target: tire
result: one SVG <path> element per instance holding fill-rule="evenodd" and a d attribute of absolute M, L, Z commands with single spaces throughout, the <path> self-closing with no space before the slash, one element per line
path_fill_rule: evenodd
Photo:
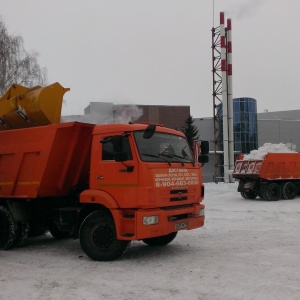
<path fill-rule="evenodd" d="M 243 192 L 245 196 L 245 199 L 256 199 L 257 195 L 258 194 L 254 191 L 250 190 L 246 190 Z"/>
<path fill-rule="evenodd" d="M 24 245 L 27 241 L 29 237 L 30 233 L 30 224 L 27 222 L 21 222 L 20 224 L 19 222 L 18 236 L 16 242 L 15 247 L 23 247 Z"/>
<path fill-rule="evenodd" d="M 277 200 L 281 199 L 281 189 L 279 185 L 280 184 L 274 183 L 270 183 L 268 186 L 266 193 L 266 196 L 267 200 L 277 201 Z"/>
<path fill-rule="evenodd" d="M 91 259 L 99 261 L 110 261 L 118 258 L 122 256 L 126 251 L 131 241 L 118 240 L 114 221 L 109 211 L 103 210 L 98 210 L 89 214 L 84 220 L 80 228 L 80 243 L 83 250 Z"/>
<path fill-rule="evenodd" d="M 248 199 L 246 193 L 245 195 L 245 191 L 241 191 L 243 192 L 240 192 L 241 196 L 245 199 Z"/>
<path fill-rule="evenodd" d="M 7 250 L 14 247 L 14 245 L 16 245 L 18 238 L 19 224 L 13 220 L 13 218 L 8 208 L 4 206 L 0 206 L 0 249 Z"/>
<path fill-rule="evenodd" d="M 164 246 L 168 244 L 174 240 L 177 235 L 178 232 L 174 232 L 167 235 L 157 237 L 153 238 L 149 238 L 141 240 L 146 244 L 152 246 Z"/>
<path fill-rule="evenodd" d="M 297 189 L 296 185 L 292 182 L 287 182 L 282 185 L 282 195 L 284 199 L 294 199 L 297 195 Z"/>
<path fill-rule="evenodd" d="M 264 185 L 260 187 L 258 191 L 258 196 L 262 199 L 267 200 L 266 193 L 267 189 L 266 189 L 265 185 Z"/>
<path fill-rule="evenodd" d="M 267 200 L 266 199 L 265 192 L 261 191 L 259 191 L 258 194 L 259 198 Z"/>
<path fill-rule="evenodd" d="M 71 237 L 71 233 L 69 232 L 61 231 L 58 227 L 56 223 L 51 222 L 48 227 L 48 229 L 52 236 L 56 239 L 66 239 Z"/>

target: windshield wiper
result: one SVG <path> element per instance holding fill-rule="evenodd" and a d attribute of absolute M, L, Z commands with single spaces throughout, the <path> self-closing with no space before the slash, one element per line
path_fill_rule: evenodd
<path fill-rule="evenodd" d="M 182 157 L 178 156 L 174 154 L 164 154 L 162 153 L 158 155 L 166 157 L 171 158 L 172 158 L 181 163 L 182 165 L 183 167 L 184 165 L 184 163 L 180 160 L 177 158 L 181 158 L 185 159 Z"/>
<path fill-rule="evenodd" d="M 191 160 L 182 156 L 176 155 L 175 154 L 172 156 L 179 158 L 179 159 L 183 159 L 188 162 L 193 164 L 194 166 L 194 162 Z"/>
<path fill-rule="evenodd" d="M 161 154 L 157 155 L 150 154 L 142 153 L 142 155 L 155 158 L 159 158 L 165 161 L 170 165 L 171 165 L 171 162 L 163 157 L 162 156 Z M 165 156 L 164 154 L 163 156 Z"/>

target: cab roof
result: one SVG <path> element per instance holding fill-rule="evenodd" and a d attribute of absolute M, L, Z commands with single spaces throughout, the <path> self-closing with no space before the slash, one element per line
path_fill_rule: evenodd
<path fill-rule="evenodd" d="M 115 123 L 117 124 L 107 124 L 95 125 L 93 132 L 93 134 L 103 134 L 103 133 L 107 134 L 112 133 L 118 133 L 129 132 L 145 130 L 151 123 L 141 123 L 125 124 L 121 124 Z M 185 136 L 183 133 L 177 130 L 164 127 L 165 126 L 155 124 L 156 126 L 156 132 L 161 132 L 173 134 L 181 136 Z"/>

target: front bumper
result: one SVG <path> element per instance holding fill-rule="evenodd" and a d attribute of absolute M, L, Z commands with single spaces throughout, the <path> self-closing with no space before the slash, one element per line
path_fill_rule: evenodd
<path fill-rule="evenodd" d="M 180 230 L 189 230 L 201 227 L 204 225 L 205 216 L 204 215 L 204 210 L 205 206 L 199 203 L 192 206 L 175 208 L 177 207 L 167 208 L 169 207 L 158 209 L 126 210 L 113 210 L 112 212 L 115 221 L 117 234 L 117 238 L 121 240 L 137 240 L 161 236 Z M 158 216 L 158 224 L 144 225 L 144 217 L 150 217 L 153 216 Z"/>

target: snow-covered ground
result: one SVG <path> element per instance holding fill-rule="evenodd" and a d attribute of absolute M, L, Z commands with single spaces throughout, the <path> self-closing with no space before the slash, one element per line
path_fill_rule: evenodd
<path fill-rule="evenodd" d="M 206 223 L 204 227 L 196 230 L 180 232 L 174 241 L 166 247 L 156 248 L 148 246 L 140 242 L 133 242 L 122 259 L 111 262 L 96 262 L 89 259 L 81 250 L 78 240 L 56 241 L 49 235 L 29 240 L 27 246 L 23 248 L 0 252 L 0 300 L 50 300 L 149 299 L 153 300 L 172 299 L 179 300 L 214 299 L 286 299 L 300 299 L 300 198 L 270 202 L 262 200 L 245 200 L 236 192 L 237 184 L 206 184 Z"/>

